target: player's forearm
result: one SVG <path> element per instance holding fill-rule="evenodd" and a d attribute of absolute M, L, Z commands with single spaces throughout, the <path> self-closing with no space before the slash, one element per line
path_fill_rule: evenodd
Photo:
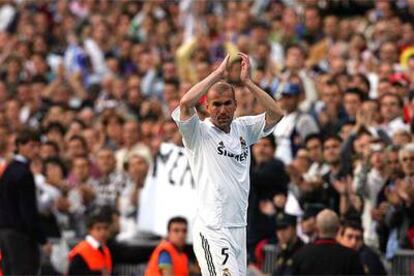
<path fill-rule="evenodd" d="M 209 88 L 215 83 L 219 81 L 221 77 L 220 76 L 217 72 L 213 72 L 204 79 L 195 85 L 184 95 L 180 101 L 180 106 L 184 106 L 188 108 L 192 108 L 196 106 L 202 96 L 206 94 Z"/>
<path fill-rule="evenodd" d="M 264 91 L 251 80 L 249 79 L 244 83 L 246 87 L 250 90 L 257 99 L 260 104 L 262 105 L 266 112 L 267 118 L 268 120 L 269 118 L 269 123 L 275 123 L 279 121 L 282 117 L 284 113 L 282 111 L 276 103 L 274 99 Z"/>
<path fill-rule="evenodd" d="M 187 120 L 193 115 L 195 111 L 195 107 L 198 103 L 202 96 L 206 94 L 209 88 L 215 83 L 221 79 L 221 75 L 215 71 L 214 71 L 204 79 L 200 82 L 195 85 L 184 95 L 180 101 L 180 114 L 181 120 Z"/>

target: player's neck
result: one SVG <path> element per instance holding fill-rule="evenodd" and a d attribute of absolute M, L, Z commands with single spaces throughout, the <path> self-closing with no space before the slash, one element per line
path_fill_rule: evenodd
<path fill-rule="evenodd" d="M 223 127 L 222 125 L 222 127 L 215 125 L 215 126 L 227 134 L 229 134 L 231 130 L 231 126 L 230 125 Z"/>

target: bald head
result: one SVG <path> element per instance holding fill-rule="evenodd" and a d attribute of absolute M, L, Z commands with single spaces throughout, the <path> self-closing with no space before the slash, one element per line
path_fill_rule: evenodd
<path fill-rule="evenodd" d="M 322 238 L 335 238 L 338 230 L 339 228 L 339 219 L 337 215 L 334 211 L 327 209 L 322 210 L 317 216 L 316 220 L 317 228 L 319 232 L 319 237 Z"/>
<path fill-rule="evenodd" d="M 207 100 L 210 100 L 211 98 L 215 98 L 215 96 L 220 95 L 218 96 L 224 95 L 228 95 L 232 98 L 235 99 L 235 92 L 233 86 L 226 82 L 222 81 L 220 81 L 211 86 L 207 94 Z"/>

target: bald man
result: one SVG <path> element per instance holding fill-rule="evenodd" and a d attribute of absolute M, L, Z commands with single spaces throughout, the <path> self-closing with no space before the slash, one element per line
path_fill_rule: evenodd
<path fill-rule="evenodd" d="M 318 214 L 316 220 L 318 235 L 318 239 L 313 243 L 306 246 L 296 254 L 293 259 L 293 275 L 364 275 L 364 271 L 356 252 L 337 243 L 335 239 L 339 229 L 340 224 L 338 216 L 333 210 L 325 209 Z"/>
<path fill-rule="evenodd" d="M 266 112 L 258 115 L 233 118 L 237 105 L 234 88 L 223 80 L 227 72 L 227 66 L 230 56 L 226 57 L 216 70 L 194 86 L 181 98 L 179 107 L 173 112 L 172 116 L 178 126 L 181 133 L 191 169 L 196 182 L 198 204 L 196 219 L 193 229 L 193 238 L 194 250 L 203 275 L 246 275 L 247 260 L 246 253 L 246 223 L 249 188 L 250 146 L 255 143 L 262 137 L 266 136 L 272 132 L 276 124 L 282 118 L 282 112 L 271 97 L 254 83 L 250 78 L 249 56 L 239 53 L 241 64 L 240 80 L 263 107 Z M 201 122 L 195 107 L 206 94 L 206 108 L 210 117 Z"/>

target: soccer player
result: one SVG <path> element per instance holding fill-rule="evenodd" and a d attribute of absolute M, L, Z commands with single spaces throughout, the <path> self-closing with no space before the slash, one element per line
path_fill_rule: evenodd
<path fill-rule="evenodd" d="M 266 136 L 272 132 L 276 124 L 282 118 L 282 112 L 271 96 L 254 84 L 250 77 L 250 68 L 249 57 L 242 53 L 238 53 L 241 60 L 241 69 L 240 78 L 245 87 L 252 93 L 264 108 L 266 112 L 259 115 L 233 118 L 237 105 L 234 88 L 223 80 L 230 57 L 228 54 L 218 68 L 204 79 L 192 87 L 181 99 L 179 107 L 173 112 L 172 117 L 176 122 L 183 137 L 183 142 L 188 156 L 191 169 L 196 181 L 198 203 L 196 220 L 193 229 L 193 236 L 194 250 L 203 275 L 246 275 L 246 222 L 249 188 L 250 146 L 255 143 L 262 137 Z M 199 101 L 206 94 L 206 109 L 210 116 L 202 122 L 198 116 L 195 107 Z"/>

